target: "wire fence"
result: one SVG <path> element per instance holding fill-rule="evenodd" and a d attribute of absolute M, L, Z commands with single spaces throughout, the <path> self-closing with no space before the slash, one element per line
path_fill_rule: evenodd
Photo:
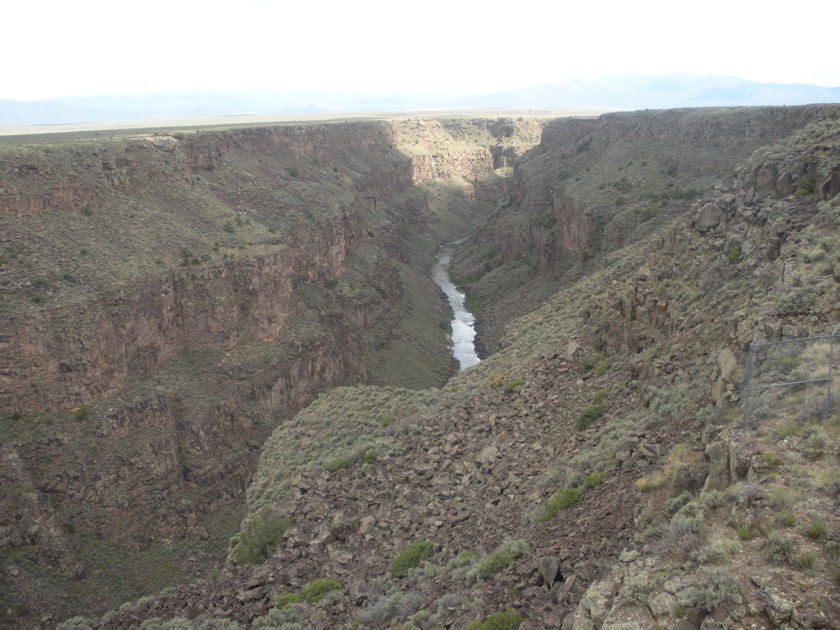
<path fill-rule="evenodd" d="M 747 362 L 743 400 L 743 428 L 746 433 L 752 426 L 778 418 L 793 420 L 803 423 L 822 419 L 832 413 L 840 395 L 840 388 L 837 383 L 838 357 L 840 334 L 840 323 L 830 335 L 801 338 L 751 344 Z"/>

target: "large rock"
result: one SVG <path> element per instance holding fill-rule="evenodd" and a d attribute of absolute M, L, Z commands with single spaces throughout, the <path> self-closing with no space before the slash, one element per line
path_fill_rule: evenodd
<path fill-rule="evenodd" d="M 694 227 L 702 234 L 706 233 L 719 225 L 722 215 L 721 209 L 715 203 L 707 203 L 700 209 L 694 222 Z"/>

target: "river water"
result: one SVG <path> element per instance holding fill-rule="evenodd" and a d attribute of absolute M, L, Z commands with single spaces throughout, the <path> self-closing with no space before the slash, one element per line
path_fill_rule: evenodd
<path fill-rule="evenodd" d="M 457 241 L 442 246 L 433 269 L 433 279 L 444 293 L 453 312 L 451 326 L 452 354 L 459 361 L 461 371 L 481 362 L 476 352 L 474 341 L 476 336 L 474 315 L 465 308 L 465 294 L 459 291 L 451 281 L 448 272 L 454 248 L 461 241 Z"/>

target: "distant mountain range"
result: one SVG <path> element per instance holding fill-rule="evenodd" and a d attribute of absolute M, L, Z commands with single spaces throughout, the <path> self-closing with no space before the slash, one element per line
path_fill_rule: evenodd
<path fill-rule="evenodd" d="M 670 74 L 666 75 L 627 75 L 591 80 L 575 80 L 559 84 L 542 84 L 495 93 L 457 96 L 410 93 L 291 92 L 287 93 L 252 92 L 174 93 L 122 96 L 73 97 L 31 101 L 8 100 L 0 99 L 0 127 L 128 121 L 185 119 L 222 116 L 444 110 L 566 110 L 570 109 L 627 110 L 709 106 L 793 105 L 840 102 L 840 87 L 829 88 L 815 85 L 762 83 L 735 78 L 710 75 Z"/>

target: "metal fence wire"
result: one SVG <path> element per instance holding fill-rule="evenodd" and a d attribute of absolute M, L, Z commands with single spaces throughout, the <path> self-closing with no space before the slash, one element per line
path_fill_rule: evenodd
<path fill-rule="evenodd" d="M 793 420 L 803 423 L 819 420 L 828 416 L 833 412 L 840 396 L 840 386 L 836 383 L 840 362 L 838 358 L 840 335 L 840 323 L 830 335 L 800 338 L 751 344 L 748 356 L 744 383 L 743 402 L 743 429 L 746 433 L 752 426 L 778 418 Z"/>

